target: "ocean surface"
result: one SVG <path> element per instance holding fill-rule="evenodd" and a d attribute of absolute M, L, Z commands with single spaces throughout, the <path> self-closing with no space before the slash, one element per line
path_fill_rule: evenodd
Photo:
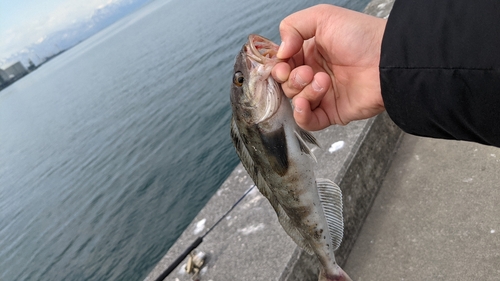
<path fill-rule="evenodd" d="M 0 280 L 142 280 L 165 253 L 238 163 L 229 135 L 229 88 L 232 76 L 233 59 L 250 33 L 258 33 L 280 43 L 278 26 L 281 19 L 292 12 L 314 5 L 317 1 L 156 0 L 54 59 L 19 81 L 0 92 Z M 333 3 L 356 10 L 362 10 L 369 0 L 339 1 Z"/>

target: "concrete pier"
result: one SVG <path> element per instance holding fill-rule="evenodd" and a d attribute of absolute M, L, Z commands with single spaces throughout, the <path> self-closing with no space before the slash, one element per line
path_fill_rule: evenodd
<path fill-rule="evenodd" d="M 255 188 L 229 216 L 208 235 L 197 249 L 208 254 L 207 262 L 200 275 L 201 280 L 317 280 L 318 267 L 315 258 L 300 250 L 282 229 L 270 204 Z M 336 253 L 339 264 L 343 264 L 346 260 L 388 168 L 399 139 L 402 134 L 385 113 L 370 120 L 355 122 L 344 127 L 332 127 L 315 134 L 323 149 L 313 150 L 318 160 L 316 171 L 317 177 L 328 178 L 338 183 L 343 190 L 344 204 L 345 236 L 341 246 Z M 145 280 L 150 281 L 155 280 L 185 249 L 211 226 L 230 208 L 253 183 L 240 163 L 229 177 Z M 191 280 L 191 276 L 184 273 L 183 263 L 165 280 Z"/>
<path fill-rule="evenodd" d="M 500 280 L 500 148 L 486 146 L 474 143 L 431 139 L 405 135 L 357 240 L 344 268 L 355 281 L 398 280 L 410 281 L 431 280 L 476 280 L 489 281 Z"/>
<path fill-rule="evenodd" d="M 200 280 L 317 280 L 318 266 L 315 257 L 309 255 L 298 248 L 282 229 L 270 204 L 255 188 L 229 216 L 208 235 L 197 249 L 208 254 L 208 259 L 199 276 Z M 343 191 L 345 231 L 344 240 L 336 253 L 337 262 L 341 265 L 345 263 L 391 162 L 402 133 L 385 113 L 371 119 L 355 122 L 343 127 L 333 126 L 314 134 L 323 148 L 313 150 L 318 160 L 315 171 L 317 177 L 330 179 L 339 184 Z M 153 281 L 194 241 L 206 232 L 242 195 L 253 183 L 240 163 L 225 182 L 144 281 Z M 366 13 L 386 17 L 392 5 L 392 1 L 374 1 L 367 6 Z M 186 260 L 165 280 L 191 280 L 191 276 L 183 270 Z"/>

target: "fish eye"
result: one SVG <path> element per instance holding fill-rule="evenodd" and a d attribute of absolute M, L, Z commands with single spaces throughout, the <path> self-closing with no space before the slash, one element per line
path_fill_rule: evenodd
<path fill-rule="evenodd" d="M 241 87 L 243 85 L 244 81 L 244 76 L 242 72 L 239 71 L 235 73 L 233 77 L 233 84 L 239 87 Z"/>

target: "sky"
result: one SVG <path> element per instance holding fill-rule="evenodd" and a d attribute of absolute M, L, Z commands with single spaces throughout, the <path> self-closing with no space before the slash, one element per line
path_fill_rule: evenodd
<path fill-rule="evenodd" d="M 20 52 L 31 44 L 42 42 L 48 34 L 58 31 L 71 24 L 88 19 L 92 16 L 93 11 L 115 2 L 120 2 L 123 0 L 0 0 L 0 62 L 15 52 Z"/>

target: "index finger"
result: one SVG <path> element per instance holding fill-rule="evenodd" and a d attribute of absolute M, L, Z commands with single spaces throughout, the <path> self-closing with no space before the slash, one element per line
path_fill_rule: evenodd
<path fill-rule="evenodd" d="M 316 33 L 318 13 L 321 8 L 320 5 L 299 11 L 288 16 L 281 21 L 279 28 L 282 41 L 276 57 L 282 59 L 288 59 L 300 51 L 304 41 L 315 36 Z"/>

